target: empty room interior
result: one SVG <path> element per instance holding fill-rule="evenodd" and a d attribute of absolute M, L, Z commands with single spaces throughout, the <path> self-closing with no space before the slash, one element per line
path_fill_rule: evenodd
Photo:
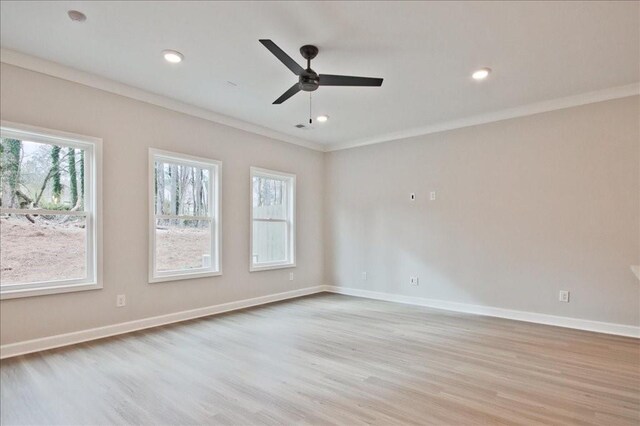
<path fill-rule="evenodd" d="M 0 1 L 0 425 L 640 425 L 640 1 L 4 1 Z"/>

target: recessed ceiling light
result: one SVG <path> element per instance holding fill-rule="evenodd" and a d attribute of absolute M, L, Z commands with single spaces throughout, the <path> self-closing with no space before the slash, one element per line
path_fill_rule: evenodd
<path fill-rule="evenodd" d="M 329 117 L 326 115 L 321 115 L 317 117 L 317 121 L 320 122 L 325 122 L 327 121 Z"/>
<path fill-rule="evenodd" d="M 477 70 L 472 74 L 472 78 L 476 80 L 482 80 L 486 79 L 491 72 L 491 68 L 482 68 L 478 70 Z"/>
<path fill-rule="evenodd" d="M 83 22 L 87 19 L 86 15 L 79 11 L 75 10 L 69 10 L 68 13 L 69 18 L 73 21 L 78 22 Z"/>
<path fill-rule="evenodd" d="M 167 62 L 174 63 L 180 63 L 183 59 L 184 57 L 180 52 L 172 50 L 165 50 L 161 53 L 163 53 L 164 58 Z"/>

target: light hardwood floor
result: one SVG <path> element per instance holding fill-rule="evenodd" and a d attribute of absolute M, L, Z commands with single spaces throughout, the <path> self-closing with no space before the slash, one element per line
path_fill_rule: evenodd
<path fill-rule="evenodd" d="M 1 361 L 1 425 L 20 424 L 327 424 L 360 425 L 433 424 L 446 425 L 489 424 L 561 424 L 640 425 L 640 340 L 337 295 L 322 294 L 308 297 Z"/>

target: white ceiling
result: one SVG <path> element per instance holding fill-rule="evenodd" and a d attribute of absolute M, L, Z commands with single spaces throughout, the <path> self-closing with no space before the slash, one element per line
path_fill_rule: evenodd
<path fill-rule="evenodd" d="M 39 57 L 286 134 L 330 146 L 370 139 L 527 104 L 636 83 L 640 78 L 640 2 L 220 2 L 197 2 L 1 1 L 0 6 L 1 47 Z M 313 94 L 314 115 L 329 114 L 330 120 L 309 130 L 295 129 L 294 124 L 308 122 L 309 95 L 301 92 L 280 106 L 270 104 L 296 81 L 296 77 L 257 41 L 261 38 L 270 38 L 302 64 L 298 51 L 302 44 L 315 44 L 321 50 L 311 66 L 319 73 L 384 77 L 382 88 L 322 87 Z M 175 49 L 186 55 L 183 63 L 173 67 L 162 60 L 162 49 Z M 489 79 L 480 84 L 469 77 L 472 71 L 486 65 L 494 70 Z M 84 24 L 73 23 L 66 15 L 69 9 L 81 10 L 88 18 Z"/>

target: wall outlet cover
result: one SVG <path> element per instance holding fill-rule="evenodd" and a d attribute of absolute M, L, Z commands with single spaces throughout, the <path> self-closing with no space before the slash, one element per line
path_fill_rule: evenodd
<path fill-rule="evenodd" d="M 120 295 L 117 295 L 116 306 L 118 307 L 122 307 L 126 306 L 126 295 L 122 294 L 118 294 Z"/>

